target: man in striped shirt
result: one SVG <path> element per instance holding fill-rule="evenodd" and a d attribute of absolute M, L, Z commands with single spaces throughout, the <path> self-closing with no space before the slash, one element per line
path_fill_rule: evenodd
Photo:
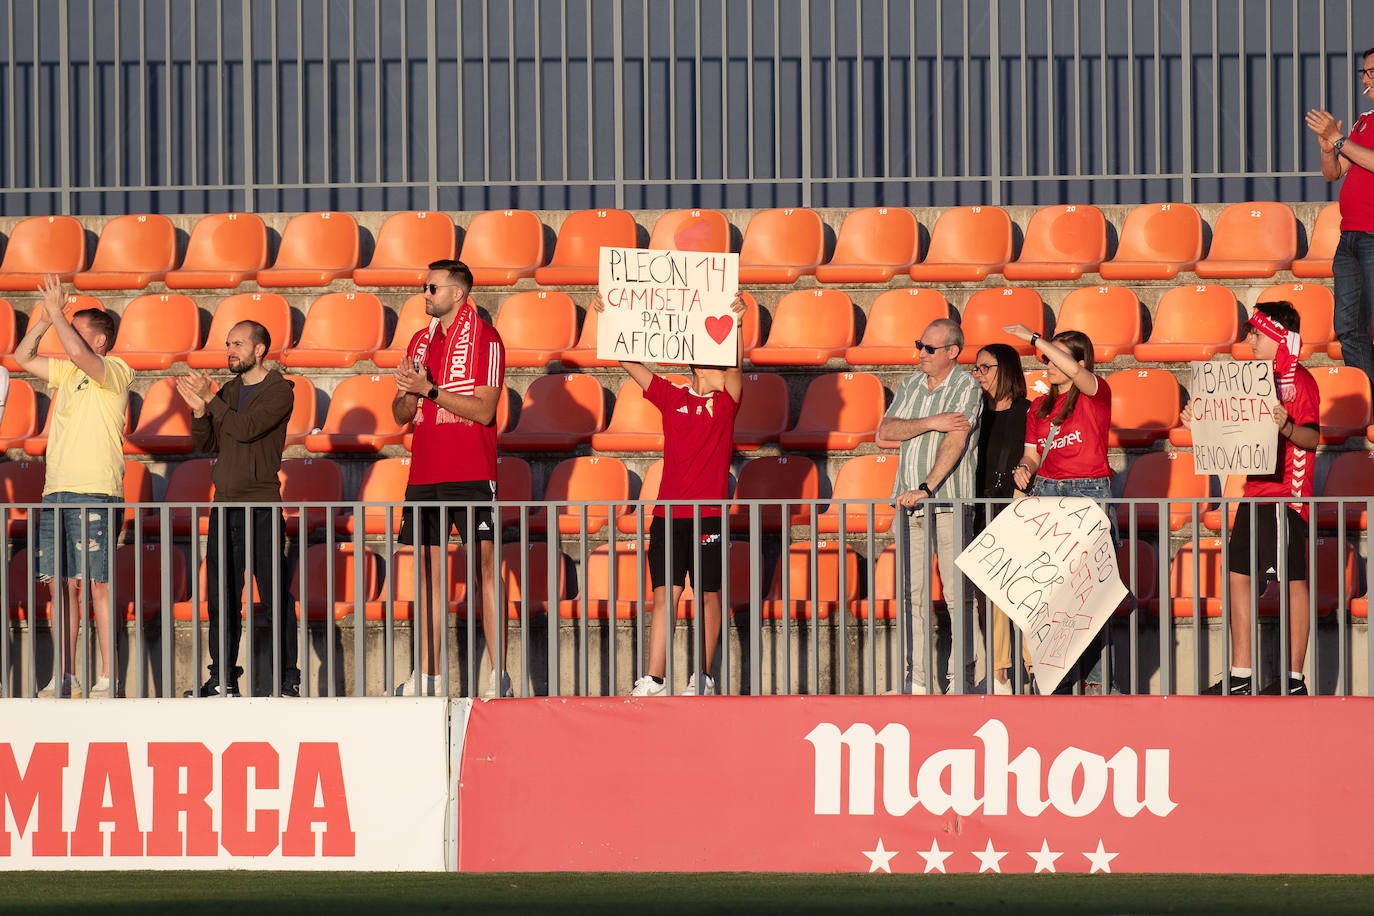
<path fill-rule="evenodd" d="M 971 587 L 961 579 L 954 562 L 971 535 L 972 515 L 967 505 L 956 510 L 955 502 L 976 497 L 977 430 L 982 410 L 981 388 L 971 374 L 956 364 L 964 342 L 961 326 L 950 318 L 931 321 L 918 342 L 920 371 L 903 380 L 879 429 L 878 439 L 900 442 L 899 466 L 893 494 L 896 504 L 907 511 L 911 611 L 903 693 L 933 693 L 928 633 L 931 604 L 929 539 L 933 540 L 956 636 L 962 639 L 963 692 L 973 691 L 975 628 Z M 952 683 L 958 652 L 951 663 L 949 676 Z"/>

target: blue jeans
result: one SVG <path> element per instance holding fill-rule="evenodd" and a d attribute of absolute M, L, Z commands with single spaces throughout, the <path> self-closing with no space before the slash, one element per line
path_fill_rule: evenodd
<path fill-rule="evenodd" d="M 1374 384 L 1374 346 L 1371 342 L 1370 322 L 1374 307 L 1374 233 L 1343 231 L 1340 236 L 1332 262 L 1334 295 L 1333 328 L 1341 345 L 1343 363 L 1361 369 Z"/>
<path fill-rule="evenodd" d="M 1055 690 L 1055 694 L 1071 694 L 1077 682 L 1101 685 L 1104 693 L 1109 691 L 1116 681 L 1114 674 L 1108 667 L 1110 681 L 1104 678 L 1104 658 L 1111 658 L 1110 618 L 1088 645 Z M 1105 505 L 1111 497 L 1111 478 L 1054 479 L 1036 478 L 1031 495 L 1038 497 L 1086 497 L 1102 504 L 1110 522 L 1113 544 L 1119 544 L 1115 513 Z M 1090 660 L 1091 669 L 1083 673 Z"/>
<path fill-rule="evenodd" d="M 42 497 L 45 504 L 89 506 L 84 513 L 81 508 L 39 509 L 37 563 L 39 578 L 45 581 L 53 579 L 57 571 L 55 542 L 57 515 L 61 511 L 61 532 L 63 548 L 61 559 L 61 577 L 65 580 L 85 578 L 95 582 L 108 582 L 110 578 L 111 530 L 117 538 L 123 523 L 123 509 L 101 508 L 122 502 L 122 497 L 64 492 L 55 492 Z M 85 526 L 83 542 L 83 515 Z"/>

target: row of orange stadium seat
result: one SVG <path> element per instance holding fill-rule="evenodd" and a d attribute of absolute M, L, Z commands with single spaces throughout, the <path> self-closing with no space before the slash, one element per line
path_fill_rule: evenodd
<path fill-rule="evenodd" d="M 1027 223 L 1019 257 L 1013 262 L 1014 238 L 1010 217 L 998 206 L 951 207 L 937 219 L 923 260 L 919 225 L 909 209 L 879 206 L 850 212 L 843 221 L 829 262 L 825 262 L 825 230 L 819 215 L 806 207 L 759 210 L 745 228 L 740 249 L 740 281 L 745 284 L 791 283 L 811 273 L 825 283 L 888 282 L 900 271 L 922 281 L 967 281 L 1002 272 L 1008 279 L 1075 279 L 1093 271 L 1108 279 L 1167 279 L 1189 270 L 1201 277 L 1265 277 L 1290 268 L 1299 276 L 1328 276 L 1340 218 L 1334 203 L 1323 210 L 1313 228 L 1306 258 L 1298 261 L 1297 221 L 1287 204 L 1251 201 L 1226 207 L 1217 218 L 1205 258 L 1202 218 L 1191 204 L 1147 204 L 1132 210 L 1123 224 L 1115 257 L 1108 261 L 1108 224 L 1100 209 L 1089 204 L 1039 208 Z M 264 287 L 312 287 L 349 277 L 360 286 L 410 286 L 423 281 L 428 262 L 460 256 L 455 224 L 446 213 L 416 211 L 393 214 L 380 227 L 369 265 L 360 266 L 360 229 L 351 214 L 332 212 L 302 213 L 289 220 L 270 268 L 267 226 L 254 214 L 227 213 L 203 217 L 192 229 L 183 261 L 178 268 L 176 231 L 169 218 L 156 214 L 118 216 L 103 227 L 92 263 L 86 270 L 85 229 L 73 216 L 32 217 L 14 226 L 0 267 L 0 289 L 33 289 L 43 274 L 56 273 L 82 289 L 142 289 L 159 280 L 174 289 L 231 288 L 251 279 Z M 571 212 L 560 227 L 552 259 L 544 264 L 544 227 L 535 213 L 518 210 L 491 211 L 474 217 L 463 234 L 462 259 L 473 269 L 476 285 L 508 286 L 527 276 L 544 285 L 595 285 L 600 247 L 637 247 L 640 232 L 633 216 L 624 210 L 600 209 Z M 649 248 L 729 252 L 730 226 L 719 210 L 673 210 L 658 219 L 649 238 Z"/>

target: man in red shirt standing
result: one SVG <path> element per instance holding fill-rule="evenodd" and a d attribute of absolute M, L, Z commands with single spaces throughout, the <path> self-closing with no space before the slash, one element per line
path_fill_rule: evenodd
<path fill-rule="evenodd" d="M 397 389 L 392 411 L 397 423 L 414 422 L 411 465 L 405 501 L 447 503 L 446 515 L 437 506 L 419 509 L 417 533 L 415 510 L 405 511 L 399 538 L 401 543 L 414 545 L 421 570 L 421 588 L 415 605 L 420 664 L 409 679 L 395 689 L 397 695 L 440 695 L 439 628 L 446 617 L 446 599 L 442 591 L 448 538 L 453 525 L 465 541 L 471 530 L 479 545 L 480 589 L 470 589 L 474 612 L 480 613 L 492 670 L 483 696 L 513 696 L 510 679 L 505 669 L 506 615 L 495 607 L 494 559 L 497 439 L 495 416 L 504 384 L 505 354 L 499 333 L 480 317 L 468 298 L 474 277 L 462 261 L 442 260 L 431 263 L 423 292 L 430 324 L 413 335 L 406 356 L 394 373 Z M 466 510 L 469 503 L 486 503 L 475 510 L 470 530 Z"/>
<path fill-rule="evenodd" d="M 1288 302 L 1277 301 L 1257 304 L 1246 334 L 1257 359 L 1273 360 L 1280 401 L 1274 408 L 1274 420 L 1279 428 L 1279 452 L 1275 474 L 1247 477 L 1242 496 L 1254 501 L 1240 505 L 1229 535 L 1231 668 L 1226 676 L 1202 692 L 1206 695 L 1249 695 L 1255 693 L 1251 641 L 1251 588 L 1262 595 L 1270 579 L 1287 580 L 1289 592 L 1289 666 L 1286 692 L 1290 695 L 1308 694 L 1303 672 L 1310 631 L 1307 550 L 1309 504 L 1281 501 L 1314 495 L 1315 452 L 1319 439 L 1319 392 L 1312 374 L 1298 362 L 1300 319 L 1296 309 Z M 1281 694 L 1281 681 L 1276 679 L 1259 693 Z M 1191 426 L 1191 405 L 1180 416 L 1185 426 Z M 1252 541 L 1255 548 L 1257 571 L 1250 568 Z M 1279 550 L 1284 551 L 1284 564 L 1280 564 Z"/>
<path fill-rule="evenodd" d="M 648 551 L 653 597 L 650 628 L 648 672 L 634 683 L 632 696 L 660 696 L 670 692 L 665 680 L 670 610 L 678 607 L 689 573 L 703 610 L 704 652 L 681 695 L 713 695 L 717 690 L 709 669 L 718 644 L 722 618 L 721 588 L 724 546 L 719 506 L 671 505 L 671 573 L 667 553 L 668 528 L 664 500 L 727 500 L 729 467 L 733 453 L 733 431 L 742 391 L 742 334 L 737 331 L 738 348 L 734 367 L 691 366 L 691 385 L 677 385 L 654 373 L 642 363 L 622 361 L 621 365 L 645 393 L 645 399 L 659 408 L 663 418 L 664 448 L 662 479 L 650 529 Z M 701 568 L 694 568 L 696 520 L 699 516 Z M 737 318 L 746 307 L 737 295 L 730 304 Z M 600 313 L 605 307 L 598 296 L 590 305 Z"/>

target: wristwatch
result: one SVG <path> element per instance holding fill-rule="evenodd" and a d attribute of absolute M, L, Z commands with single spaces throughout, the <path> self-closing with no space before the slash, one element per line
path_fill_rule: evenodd
<path fill-rule="evenodd" d="M 1340 153 L 1348 138 L 1345 135 L 1333 142 L 1333 152 Z"/>
<path fill-rule="evenodd" d="M 933 492 L 927 483 L 923 481 L 924 482 L 919 483 L 917 489 L 922 491 L 928 496 L 933 496 Z"/>
<path fill-rule="evenodd" d="M 436 385 L 431 387 L 424 397 L 432 401 L 436 401 L 439 394 L 439 390 Z"/>

